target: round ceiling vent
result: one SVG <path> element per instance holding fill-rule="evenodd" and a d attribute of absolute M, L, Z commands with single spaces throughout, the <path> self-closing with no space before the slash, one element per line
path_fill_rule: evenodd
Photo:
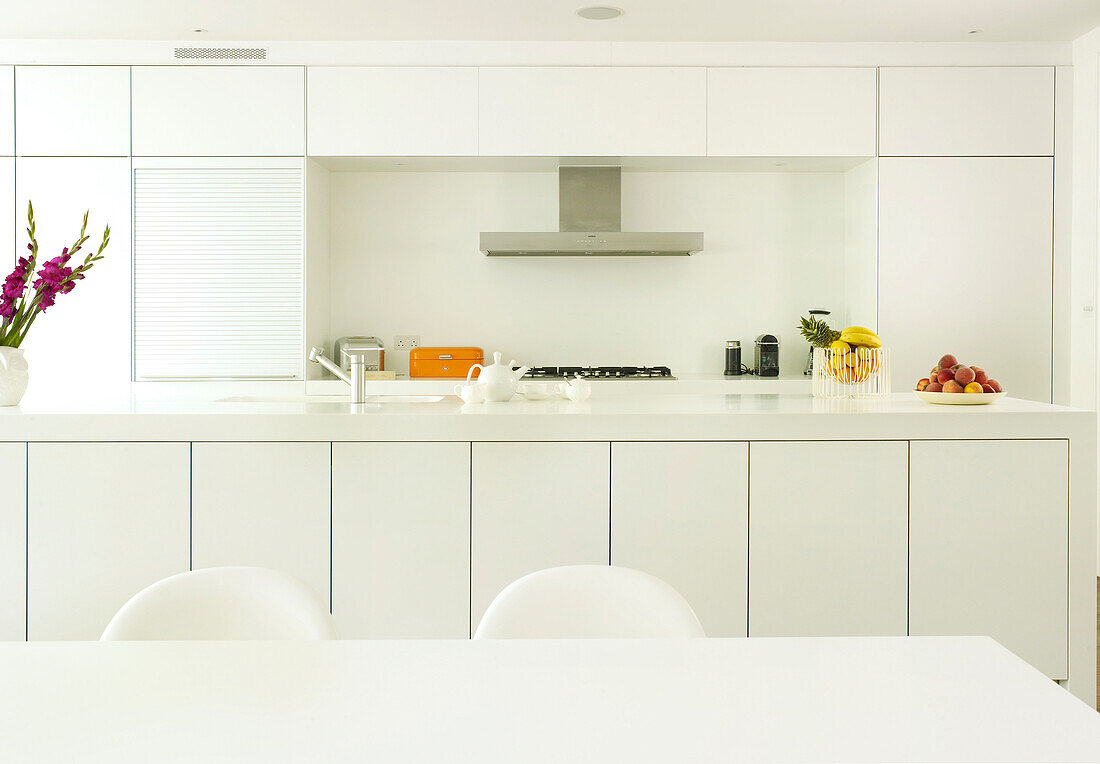
<path fill-rule="evenodd" d="M 607 20 L 617 18 L 623 15 L 624 11 L 620 8 L 609 6 L 591 6 L 578 9 L 576 12 L 578 16 L 590 20 Z"/>

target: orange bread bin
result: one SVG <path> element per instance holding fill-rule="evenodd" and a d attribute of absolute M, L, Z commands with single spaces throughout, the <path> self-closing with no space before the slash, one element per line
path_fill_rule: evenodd
<path fill-rule="evenodd" d="M 446 377 L 465 378 L 472 364 L 483 364 L 484 356 L 482 348 L 472 347 L 418 347 L 410 350 L 409 369 L 409 377 Z"/>

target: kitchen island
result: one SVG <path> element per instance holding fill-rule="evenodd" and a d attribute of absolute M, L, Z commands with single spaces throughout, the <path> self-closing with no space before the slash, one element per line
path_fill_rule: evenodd
<path fill-rule="evenodd" d="M 466 405 L 451 396 L 434 403 L 347 404 L 342 397 L 303 397 L 274 387 L 257 394 L 183 398 L 135 393 L 87 402 L 30 398 L 19 409 L 0 409 L 0 474 L 14 499 L 0 509 L 10 533 L 0 543 L 0 626 L 6 639 L 93 639 L 131 593 L 178 570 L 225 564 L 257 564 L 288 570 L 330 600 L 341 636 L 360 638 L 467 638 L 494 595 L 519 575 L 554 564 L 610 563 L 645 569 L 669 581 L 688 598 L 711 636 L 846 636 L 988 634 L 1087 701 L 1095 693 L 1096 454 L 1095 413 L 1007 398 L 990 406 L 932 406 L 903 393 L 881 401 L 827 401 L 800 395 L 597 394 L 585 403 L 552 400 Z"/>

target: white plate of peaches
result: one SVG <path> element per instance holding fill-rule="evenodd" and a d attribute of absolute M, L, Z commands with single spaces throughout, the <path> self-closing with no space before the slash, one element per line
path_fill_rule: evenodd
<path fill-rule="evenodd" d="M 948 354 L 943 356 L 927 377 L 918 381 L 915 391 L 916 395 L 929 403 L 953 405 L 978 405 L 991 403 L 1004 397 L 1006 393 L 998 381 L 992 378 L 984 368 L 977 366 L 969 366 L 960 363 L 954 355 Z"/>

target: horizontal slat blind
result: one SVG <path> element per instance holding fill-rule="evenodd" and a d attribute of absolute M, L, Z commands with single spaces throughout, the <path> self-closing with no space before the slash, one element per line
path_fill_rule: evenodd
<path fill-rule="evenodd" d="M 303 181 L 300 168 L 159 168 L 134 170 L 134 351 L 136 379 L 294 379 L 302 376 L 303 310 Z"/>

